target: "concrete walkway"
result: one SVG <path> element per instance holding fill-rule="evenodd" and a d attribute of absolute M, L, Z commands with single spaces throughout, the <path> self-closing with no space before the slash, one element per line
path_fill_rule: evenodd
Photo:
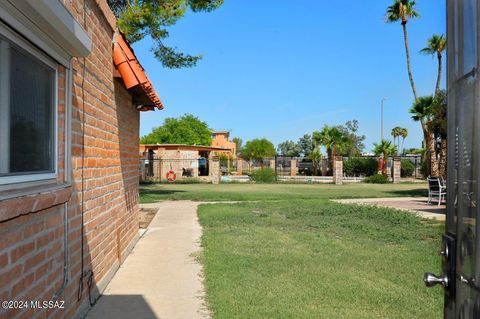
<path fill-rule="evenodd" d="M 87 316 L 88 319 L 98 319 L 113 318 L 118 319 L 189 318 L 208 318 L 209 316 L 203 301 L 204 295 L 201 265 L 195 261 L 195 257 L 200 251 L 201 228 L 197 219 L 197 207 L 199 203 L 188 201 L 176 201 L 151 204 L 149 208 L 159 207 L 158 211 L 147 230 L 107 287 L 103 295 Z"/>
<path fill-rule="evenodd" d="M 334 200 L 335 202 L 353 204 L 380 206 L 398 209 L 413 213 L 427 219 L 435 219 L 441 221 L 445 220 L 446 209 L 444 204 L 438 206 L 436 202 L 428 203 L 428 198 L 424 197 L 399 197 L 395 198 L 371 198 L 349 199 Z"/>

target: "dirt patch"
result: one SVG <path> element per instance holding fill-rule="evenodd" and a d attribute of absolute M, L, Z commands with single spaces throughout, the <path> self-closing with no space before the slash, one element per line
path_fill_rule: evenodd
<path fill-rule="evenodd" d="M 155 215 L 158 210 L 157 208 L 142 208 L 141 210 L 140 208 L 139 221 L 139 228 L 141 229 L 145 229 L 148 227 Z"/>

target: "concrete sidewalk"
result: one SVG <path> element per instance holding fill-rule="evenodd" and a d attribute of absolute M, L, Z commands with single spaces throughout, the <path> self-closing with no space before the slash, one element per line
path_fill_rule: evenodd
<path fill-rule="evenodd" d="M 436 202 L 428 203 L 428 198 L 424 197 L 396 197 L 392 198 L 370 198 L 348 199 L 332 200 L 339 203 L 369 205 L 380 206 L 398 209 L 413 213 L 423 218 L 430 219 L 435 219 L 441 221 L 445 221 L 446 208 L 444 204 L 438 206 Z"/>
<path fill-rule="evenodd" d="M 202 273 L 201 265 L 195 261 L 195 257 L 200 251 L 201 228 L 197 219 L 197 207 L 199 203 L 188 201 L 159 202 L 149 208 L 159 207 L 158 211 L 147 230 L 107 287 L 103 295 L 87 316 L 88 319 L 121 318 L 129 319 L 172 318 L 209 318 L 204 302 L 204 291 L 201 277 Z"/>

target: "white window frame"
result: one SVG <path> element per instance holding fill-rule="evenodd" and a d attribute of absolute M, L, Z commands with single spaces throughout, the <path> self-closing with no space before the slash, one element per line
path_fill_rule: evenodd
<path fill-rule="evenodd" d="M 0 35 L 13 43 L 52 69 L 54 73 L 53 98 L 53 144 L 53 172 L 43 173 L 30 173 L 6 176 L 0 176 L 0 185 L 22 183 L 27 182 L 53 180 L 57 178 L 58 174 L 58 67 L 59 65 L 51 58 L 45 54 L 14 31 L 5 25 L 0 20 Z M 1 94 L 9 89 L 9 82 L 4 78 L 8 75 L 4 71 L 2 75 L 0 72 L 1 79 L 0 84 L 0 136 L 8 136 L 9 143 L 0 143 L 0 162 L 5 163 L 9 161 L 10 153 L 9 147 L 10 139 L 9 132 L 10 128 L 9 123 L 9 116 L 3 116 L 3 114 L 8 113 L 10 108 L 9 101 L 9 94 Z M 0 54 L 6 49 L 3 45 L 0 49 Z M 7 60 L 4 57 L 1 61 Z M 2 147 L 7 149 L 2 151 Z M 0 63 L 9 63 L 7 61 Z"/>

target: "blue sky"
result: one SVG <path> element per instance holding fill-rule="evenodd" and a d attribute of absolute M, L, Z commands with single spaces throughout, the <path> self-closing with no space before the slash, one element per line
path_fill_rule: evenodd
<path fill-rule="evenodd" d="M 405 140 L 405 147 L 420 147 L 422 137 L 419 123 L 413 122 L 408 112 L 413 99 L 407 76 L 402 30 L 400 24 L 385 24 L 385 8 L 391 4 L 392 0 L 371 0 L 359 1 L 345 0 L 329 1 L 307 0 L 300 1 L 270 0 L 252 1 L 226 0 L 222 7 L 212 13 L 189 13 L 170 29 L 170 38 L 165 42 L 191 54 L 202 54 L 204 58 L 194 68 L 175 70 L 165 69 L 150 53 L 151 42 L 147 39 L 134 44 L 135 52 L 165 105 L 163 112 L 142 112 L 140 135 L 147 134 L 154 127 L 160 125 L 166 117 L 177 117 L 188 112 L 207 122 L 212 129 L 231 129 L 231 135 L 241 137 L 244 141 L 256 138 L 269 138 L 275 145 L 287 139 L 296 140 L 302 135 L 322 128 L 324 124 L 337 125 L 355 118 L 360 122 L 360 133 L 366 134 L 366 150 L 371 150 L 373 143 L 380 140 L 380 100 L 385 96 L 385 135 L 390 138 L 390 129 L 395 126 L 407 127 L 410 136 Z M 445 34 L 445 2 L 436 0 L 417 0 L 417 8 L 422 17 L 408 24 L 414 78 L 420 95 L 432 94 L 436 80 L 437 60 L 417 53 L 433 33 Z"/>

